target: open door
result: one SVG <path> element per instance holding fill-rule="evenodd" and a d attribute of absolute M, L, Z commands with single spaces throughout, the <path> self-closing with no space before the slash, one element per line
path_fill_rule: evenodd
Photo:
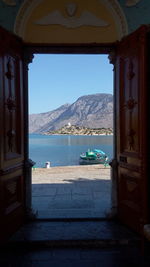
<path fill-rule="evenodd" d="M 137 31 L 126 37 L 117 45 L 116 58 L 116 77 L 115 82 L 116 98 L 117 150 L 118 172 L 118 215 L 120 220 L 125 224 L 129 226 L 133 229 L 139 232 L 144 223 L 146 223 L 148 217 L 147 184 L 147 137 L 147 76 L 147 34 L 148 28 L 145 26 L 141 26 Z"/>
<path fill-rule="evenodd" d="M 16 231 L 23 222 L 24 218 L 24 115 L 23 82 L 23 49 L 21 40 L 12 34 L 1 28 L 0 29 L 0 242 L 3 242 L 9 238 L 12 233 Z"/>

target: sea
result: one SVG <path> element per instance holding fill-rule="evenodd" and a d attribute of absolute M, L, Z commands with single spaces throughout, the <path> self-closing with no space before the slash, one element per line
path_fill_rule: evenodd
<path fill-rule="evenodd" d="M 87 136 L 83 136 L 76 135 L 78 136 L 66 135 L 49 135 L 29 134 L 29 156 L 35 163 L 35 167 L 45 167 L 46 162 L 50 162 L 50 167 L 59 166 L 68 166 L 79 165 L 79 157 L 81 153 L 85 152 L 89 149 L 101 149 L 106 153 L 110 161 L 113 156 L 113 135 Z"/>

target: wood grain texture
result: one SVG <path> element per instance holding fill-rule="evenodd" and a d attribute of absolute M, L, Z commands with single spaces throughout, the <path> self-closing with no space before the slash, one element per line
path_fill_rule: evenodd
<path fill-rule="evenodd" d="M 147 83 L 146 71 L 147 63 L 147 45 L 146 47 L 148 27 L 143 26 L 142 27 L 121 41 L 117 46 L 116 75 L 116 89 L 117 99 L 116 103 L 117 107 L 117 147 L 118 169 L 118 215 L 121 221 L 131 227 L 140 233 L 142 226 L 148 219 L 147 182 L 147 148 L 146 144 L 147 140 Z"/>
<path fill-rule="evenodd" d="M 4 241 L 22 224 L 24 217 L 24 117 L 23 94 L 23 55 L 22 44 L 19 38 L 18 38 L 1 28 L 0 29 L 0 38 L 1 42 L 0 51 L 0 88 L 1 86 L 0 95 L 0 138 L 1 142 L 0 149 L 0 219 L 1 217 L 0 226 L 0 241 Z"/>

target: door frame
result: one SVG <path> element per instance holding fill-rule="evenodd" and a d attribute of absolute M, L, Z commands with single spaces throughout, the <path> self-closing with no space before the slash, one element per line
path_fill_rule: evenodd
<path fill-rule="evenodd" d="M 74 54 L 78 55 L 82 54 L 86 55 L 90 54 L 97 55 L 95 54 L 101 55 L 105 54 L 108 55 L 109 62 L 114 65 L 114 72 L 113 83 L 115 86 L 115 75 L 116 77 L 115 68 L 115 57 L 116 43 L 104 44 L 99 43 L 87 44 L 44 44 L 24 43 L 24 74 L 25 80 L 24 78 L 25 97 L 25 137 L 25 151 L 26 173 L 26 177 L 25 179 L 26 183 L 25 187 L 26 195 L 26 215 L 28 219 L 32 218 L 36 215 L 32 209 L 31 203 L 32 199 L 32 191 L 31 186 L 32 174 L 31 170 L 34 163 L 33 161 L 29 159 L 29 150 L 28 131 L 29 127 L 28 116 L 28 86 L 28 65 L 33 62 L 34 54 Z M 116 96 L 115 87 L 113 86 L 114 107 L 113 116 L 113 158 L 110 164 L 112 169 L 111 176 L 112 183 L 111 194 L 111 209 L 108 215 L 109 217 L 113 217 L 117 215 L 117 158 L 116 151 L 117 153 L 116 124 Z"/>

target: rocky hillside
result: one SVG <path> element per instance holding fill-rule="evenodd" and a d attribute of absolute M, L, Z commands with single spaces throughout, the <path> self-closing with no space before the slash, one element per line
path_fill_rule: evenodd
<path fill-rule="evenodd" d="M 86 127 L 89 128 L 113 128 L 113 96 L 110 94 L 94 94 L 90 95 L 83 96 L 79 98 L 72 104 L 67 104 L 62 106 L 56 110 L 45 113 L 35 114 L 31 114 L 29 117 L 29 133 L 42 133 L 53 130 L 57 130 L 68 124 Z"/>
<path fill-rule="evenodd" d="M 44 129 L 47 129 L 47 127 L 46 125 L 50 122 L 52 123 L 54 121 L 69 107 L 69 104 L 66 104 L 59 107 L 59 108 L 52 111 L 47 112 L 45 113 L 33 114 L 29 115 L 29 133 L 37 133 L 44 132 Z M 43 130 L 41 129 L 44 128 Z"/>

